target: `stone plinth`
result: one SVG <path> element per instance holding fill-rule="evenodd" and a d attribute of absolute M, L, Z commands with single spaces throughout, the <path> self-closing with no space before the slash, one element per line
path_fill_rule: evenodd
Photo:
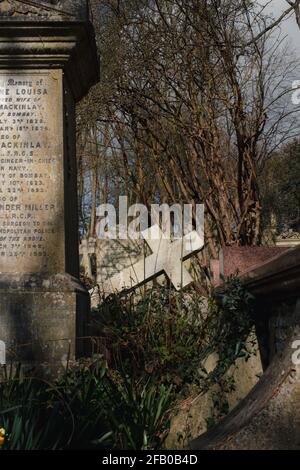
<path fill-rule="evenodd" d="M 0 324 L 1 337 L 6 346 L 6 355 L 7 361 L 22 362 L 22 365 L 28 367 L 46 365 L 48 370 L 55 370 L 58 365 L 64 365 L 68 359 L 72 359 L 85 353 L 86 342 L 82 338 L 85 333 L 86 320 L 89 308 L 87 293 L 77 279 L 67 274 L 57 274 L 52 276 L 39 274 L 32 275 L 1 275 L 1 288 L 0 307 L 1 311 Z"/>
<path fill-rule="evenodd" d="M 77 185 L 75 145 L 75 105 L 98 79 L 99 67 L 93 30 L 89 15 L 88 1 L 82 0 L 72 1 L 64 0 L 54 5 L 48 2 L 5 0 L 0 2 L 0 305 L 0 340 L 5 342 L 8 361 L 14 358 L 26 363 L 46 362 L 57 363 L 83 352 L 81 346 L 76 339 L 85 336 L 85 325 L 89 309 L 89 296 L 79 282 L 78 250 Z"/>

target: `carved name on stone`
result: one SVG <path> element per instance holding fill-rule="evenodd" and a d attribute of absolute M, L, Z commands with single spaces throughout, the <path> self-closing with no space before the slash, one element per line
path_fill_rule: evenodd
<path fill-rule="evenodd" d="M 0 272 L 12 273 L 17 272 L 59 272 L 64 258 L 63 195 L 63 141 L 61 71 L 30 72 L 0 71 Z"/>

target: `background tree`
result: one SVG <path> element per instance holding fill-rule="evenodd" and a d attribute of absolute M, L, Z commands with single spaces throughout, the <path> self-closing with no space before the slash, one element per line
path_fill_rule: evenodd
<path fill-rule="evenodd" d="M 95 204 L 107 200 L 113 201 L 121 194 L 127 194 L 133 202 L 137 201 L 149 205 L 154 202 L 206 204 L 206 235 L 207 247 L 202 264 L 207 267 L 209 256 L 217 257 L 219 248 L 226 245 L 255 245 L 261 242 L 261 219 L 262 203 L 259 185 L 259 175 L 265 163 L 280 145 L 297 133 L 297 120 L 293 117 L 298 110 L 290 105 L 291 81 L 296 77 L 298 64 L 290 57 L 280 38 L 268 30 L 268 19 L 262 10 L 248 1 L 160 0 L 95 1 L 93 5 L 102 62 L 102 80 L 78 110 L 78 142 L 84 144 L 79 152 L 81 205 L 84 209 L 83 222 L 87 215 L 94 221 Z M 84 221 L 85 230 L 92 234 L 95 225 Z"/>
<path fill-rule="evenodd" d="M 299 139 L 295 139 L 294 141 L 290 142 L 277 151 L 267 163 L 261 177 L 264 183 L 262 185 L 263 215 L 264 227 L 269 227 L 273 226 L 277 231 L 278 235 L 283 230 L 284 226 L 297 230 L 300 228 L 300 143 Z"/>

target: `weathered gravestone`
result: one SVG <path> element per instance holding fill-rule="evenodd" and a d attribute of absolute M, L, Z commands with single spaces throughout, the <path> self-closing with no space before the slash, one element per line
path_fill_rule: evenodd
<path fill-rule="evenodd" d="M 16 359 L 29 364 L 47 362 L 56 364 L 68 356 L 75 357 L 76 338 L 84 336 L 85 315 L 88 311 L 88 295 L 79 282 L 77 224 L 75 137 L 75 103 L 83 97 L 98 78 L 99 69 L 94 34 L 87 0 L 35 1 L 1 0 L 0 5 L 0 340 L 6 344 L 7 360 Z M 80 352 L 81 345 L 77 343 Z"/>
<path fill-rule="evenodd" d="M 170 240 L 168 236 L 163 233 L 158 225 L 154 225 L 142 232 L 142 236 L 151 250 L 151 254 L 125 268 L 108 279 L 103 283 L 102 288 L 105 295 L 111 292 L 117 292 L 124 289 L 129 290 L 142 285 L 164 273 L 168 278 L 176 290 L 180 290 L 193 282 L 193 278 L 184 265 L 184 261 L 200 251 L 204 246 L 204 236 L 203 232 L 199 233 L 195 230 L 186 235 L 181 239 Z"/>
<path fill-rule="evenodd" d="M 204 248 L 204 233 L 193 230 L 182 238 L 171 239 L 162 231 L 158 225 L 154 225 L 141 232 L 141 239 L 133 240 L 129 238 L 125 240 L 117 239 L 96 239 L 82 240 L 80 247 L 81 264 L 87 276 L 92 277 L 91 255 L 95 255 L 97 272 L 97 288 L 90 290 L 92 305 L 96 307 L 102 299 L 114 293 L 134 290 L 144 285 L 149 285 L 154 280 L 159 284 L 163 284 L 167 278 L 177 291 L 191 284 L 194 280 L 188 270 L 188 260 Z"/>
<path fill-rule="evenodd" d="M 286 247 L 290 248 L 295 247 L 300 245 L 300 233 L 289 228 L 286 228 L 276 239 L 276 246 L 279 247 Z"/>
<path fill-rule="evenodd" d="M 91 302 L 91 307 L 96 309 L 103 300 L 105 296 L 118 292 L 123 289 L 121 285 L 116 288 L 111 287 L 110 282 L 107 289 L 103 288 L 108 282 L 111 277 L 133 265 L 145 257 L 145 248 L 143 240 L 119 240 L 90 238 L 81 240 L 79 248 L 80 257 L 82 272 L 96 285 L 90 290 Z"/>

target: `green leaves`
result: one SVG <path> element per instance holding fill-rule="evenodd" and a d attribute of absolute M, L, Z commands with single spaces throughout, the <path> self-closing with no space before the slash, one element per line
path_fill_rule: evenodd
<path fill-rule="evenodd" d="M 147 379 L 150 375 L 159 384 L 173 384 L 177 388 L 183 384 L 189 382 L 197 372 L 199 361 L 199 354 L 203 347 L 205 333 L 203 300 L 193 289 L 183 295 L 167 287 L 159 287 L 146 292 L 144 296 L 139 298 L 133 295 L 128 298 L 113 297 L 108 303 L 102 304 L 98 311 L 94 313 L 94 325 L 96 324 L 97 335 L 103 337 L 110 357 L 110 367 L 115 370 L 122 370 L 136 380 Z"/>
<path fill-rule="evenodd" d="M 196 388 L 197 394 L 202 393 L 223 381 L 229 394 L 234 386 L 225 375 L 237 358 L 249 359 L 251 352 L 247 340 L 252 327 L 253 297 L 247 292 L 236 278 L 230 278 L 225 290 L 215 292 L 205 306 L 195 291 L 178 293 L 166 288 L 153 289 L 142 298 L 110 303 L 107 311 L 96 312 L 100 334 L 107 349 L 108 365 L 101 355 L 77 365 L 52 384 L 44 381 L 24 376 L 21 367 L 3 370 L 3 377 L 0 381 L 0 427 L 6 430 L 7 438 L 2 450 L 23 449 L 112 449 L 161 449 L 168 427 L 170 411 L 177 399 L 189 390 L 190 385 Z M 213 353 L 218 357 L 212 371 L 208 373 L 201 364 Z M 216 397 L 215 406 L 221 414 L 227 413 L 227 402 Z"/>
<path fill-rule="evenodd" d="M 217 382 L 237 359 L 243 357 L 247 360 L 253 354 L 251 341 L 249 341 L 249 337 L 253 328 L 253 310 L 255 298 L 243 287 L 239 279 L 235 277 L 231 277 L 227 280 L 225 289 L 215 291 L 209 304 L 210 309 L 212 332 L 210 342 L 214 352 L 217 352 L 219 359 L 217 366 L 210 376 L 212 380 Z"/>
<path fill-rule="evenodd" d="M 172 393 L 172 386 L 167 387 L 163 385 L 159 386 L 155 385 L 150 379 L 141 387 L 128 377 L 123 377 L 117 386 L 114 382 L 110 382 L 107 392 L 111 398 L 114 407 L 107 409 L 108 417 L 112 427 L 115 429 L 114 440 L 115 444 L 118 448 L 131 449 L 160 449 L 168 422 L 166 416 L 174 397 Z"/>
<path fill-rule="evenodd" d="M 178 293 L 167 287 L 154 288 L 145 292 L 143 296 L 137 297 L 134 293 L 128 298 L 114 297 L 107 303 L 103 303 L 94 315 L 94 321 L 97 326 L 99 336 L 104 338 L 110 360 L 110 367 L 115 370 L 122 371 L 136 380 L 146 380 L 150 376 L 159 384 L 172 384 L 176 392 L 183 394 L 192 382 L 204 391 L 220 379 L 237 358 L 249 356 L 247 341 L 253 322 L 251 315 L 254 298 L 243 287 L 238 279 L 233 277 L 228 280 L 225 290 L 215 291 L 207 303 L 193 290 Z M 208 375 L 200 366 L 211 353 L 217 353 L 219 358 L 217 369 Z"/>
<path fill-rule="evenodd" d="M 99 448 L 147 449 L 160 448 L 167 421 L 165 414 L 168 410 L 173 399 L 172 387 L 158 386 L 149 380 L 144 384 L 135 382 L 125 376 L 110 377 L 102 357 L 98 357 L 87 367 L 78 367 L 72 372 L 68 372 L 53 384 L 34 379 L 24 377 L 19 373 L 0 383 L 0 427 L 6 429 L 7 437 L 3 450 L 17 450 Z"/>
<path fill-rule="evenodd" d="M 25 379 L 19 367 L 14 374 L 5 372 L 3 381 L 0 384 L 0 420 L 1 426 L 7 431 L 7 437 L 6 442 L 2 449 L 21 450 L 50 449 L 56 449 L 64 437 L 62 432 L 59 411 L 60 406 L 53 398 L 49 399 L 48 385 L 47 383 L 30 378 Z"/>

